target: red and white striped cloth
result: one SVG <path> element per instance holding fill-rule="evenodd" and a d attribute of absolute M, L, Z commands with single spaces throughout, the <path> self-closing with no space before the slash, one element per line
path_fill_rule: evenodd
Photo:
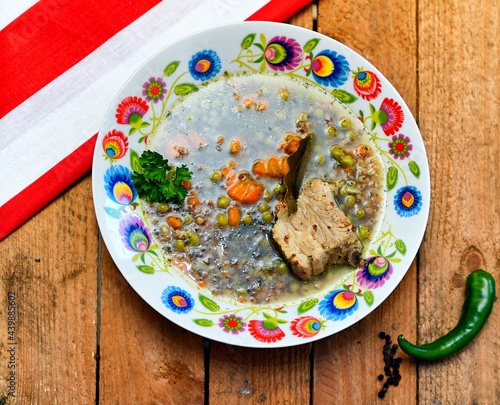
<path fill-rule="evenodd" d="M 117 0 L 0 0 L 0 241 L 91 169 L 92 155 L 99 125 L 109 105 L 121 86 L 141 64 L 166 45 L 190 33 L 218 24 L 247 20 L 285 21 L 312 0 L 144 0 L 136 2 Z"/>

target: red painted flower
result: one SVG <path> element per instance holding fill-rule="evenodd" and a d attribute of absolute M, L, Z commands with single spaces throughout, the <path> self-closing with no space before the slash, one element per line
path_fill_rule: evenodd
<path fill-rule="evenodd" d="M 142 122 L 142 117 L 145 115 L 149 108 L 147 102 L 141 98 L 136 96 L 129 96 L 122 100 L 118 107 L 116 111 L 116 115 L 117 123 L 121 124 L 130 125 L 135 128 L 141 126 Z"/>
<path fill-rule="evenodd" d="M 305 338 L 309 338 L 313 337 L 318 334 L 323 327 L 322 322 L 318 319 L 314 317 L 310 316 L 303 316 L 293 320 L 291 323 L 290 328 L 295 336 Z"/>
<path fill-rule="evenodd" d="M 102 145 L 105 155 L 106 159 L 111 159 L 109 160 L 114 161 L 124 157 L 128 149 L 128 139 L 123 132 L 114 129 L 109 132 L 103 137 Z"/>
<path fill-rule="evenodd" d="M 248 327 L 250 334 L 257 340 L 265 343 L 269 343 L 278 341 L 282 339 L 286 334 L 279 328 L 277 319 L 271 317 L 264 320 L 251 320 Z"/>
<path fill-rule="evenodd" d="M 388 136 L 395 134 L 401 127 L 403 123 L 404 119 L 404 115 L 403 111 L 401 107 L 397 102 L 392 99 L 385 98 L 382 103 L 379 109 L 373 113 L 372 117 L 373 121 L 381 126 L 385 134 Z"/>
<path fill-rule="evenodd" d="M 382 89 L 380 81 L 377 75 L 373 72 L 364 70 L 359 70 L 354 76 L 354 81 L 353 85 L 354 89 L 359 96 L 368 101 L 373 99 L 377 97 L 380 93 Z"/>

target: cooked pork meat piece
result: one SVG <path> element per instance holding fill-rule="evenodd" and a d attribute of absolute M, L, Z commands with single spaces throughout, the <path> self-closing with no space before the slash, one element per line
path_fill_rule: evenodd
<path fill-rule="evenodd" d="M 277 204 L 277 221 L 272 230 L 273 238 L 278 245 L 294 271 L 300 278 L 306 280 L 324 271 L 328 264 L 349 264 L 355 267 L 361 266 L 363 260 L 361 254 L 362 246 L 356 236 L 354 227 L 337 205 L 333 198 L 333 192 L 334 186 L 325 180 L 315 178 L 306 182 L 300 191 L 297 201 L 297 211 L 289 216 L 286 203 Z"/>

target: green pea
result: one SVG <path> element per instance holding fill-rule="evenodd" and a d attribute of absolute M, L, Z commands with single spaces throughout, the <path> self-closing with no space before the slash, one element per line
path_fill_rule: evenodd
<path fill-rule="evenodd" d="M 287 264 L 280 260 L 279 261 L 275 266 L 275 270 L 280 274 L 285 274 L 289 271 L 288 270 Z"/>
<path fill-rule="evenodd" d="M 227 225 L 228 223 L 228 218 L 226 214 L 224 213 L 218 213 L 216 216 L 216 221 L 218 225 L 223 226 Z"/>
<path fill-rule="evenodd" d="M 267 211 L 262 214 L 262 221 L 265 223 L 271 223 L 274 219 L 274 215 L 269 211 Z"/>
<path fill-rule="evenodd" d="M 236 294 L 239 296 L 246 296 L 248 292 L 247 291 L 246 289 L 242 287 L 238 287 L 236 290 Z"/>
<path fill-rule="evenodd" d="M 349 155 L 346 155 L 342 157 L 339 162 L 341 167 L 343 168 L 347 168 L 352 167 L 355 163 L 355 162 L 353 157 Z"/>
<path fill-rule="evenodd" d="M 282 100 L 286 102 L 287 100 L 288 102 L 290 94 L 289 91 L 286 89 L 280 89 L 279 91 L 279 95 Z"/>
<path fill-rule="evenodd" d="M 282 184 L 280 184 L 273 187 L 273 193 L 277 196 L 281 195 L 279 194 L 284 194 L 286 191 L 286 187 Z"/>
<path fill-rule="evenodd" d="M 269 211 L 270 207 L 269 208 L 269 204 L 265 203 L 261 203 L 258 208 L 258 209 L 260 213 L 264 213 L 268 211 Z"/>
<path fill-rule="evenodd" d="M 189 245 L 192 246 L 198 246 L 199 244 L 199 236 L 194 232 L 188 232 L 187 235 L 186 235 L 189 241 Z"/>
<path fill-rule="evenodd" d="M 359 219 L 360 218 L 364 217 L 365 213 L 365 212 L 362 208 L 358 208 L 356 211 L 356 215 Z"/>
<path fill-rule="evenodd" d="M 243 218 L 243 224 L 247 226 L 251 225 L 253 221 L 252 217 L 249 215 L 245 215 Z"/>
<path fill-rule="evenodd" d="M 183 221 L 185 224 L 189 224 L 193 222 L 193 219 L 191 215 L 186 215 L 183 217 Z"/>
<path fill-rule="evenodd" d="M 330 151 L 330 155 L 334 160 L 339 161 L 345 156 L 345 153 L 341 148 L 333 146 Z"/>
<path fill-rule="evenodd" d="M 324 155 L 318 155 L 316 159 L 317 163 L 321 165 L 325 163 L 326 159 L 325 159 Z"/>
<path fill-rule="evenodd" d="M 299 288 L 299 284 L 298 282 L 294 282 L 290 284 L 290 291 L 293 293 L 297 292 Z"/>
<path fill-rule="evenodd" d="M 158 212 L 163 213 L 165 213 L 169 211 L 169 205 L 167 203 L 163 202 L 162 202 L 158 204 L 157 208 Z"/>
<path fill-rule="evenodd" d="M 347 136 L 350 141 L 354 141 L 356 139 L 356 135 L 355 132 L 351 131 L 349 131 L 347 135 Z"/>
<path fill-rule="evenodd" d="M 342 128 L 347 130 L 348 129 L 351 127 L 351 120 L 347 117 L 342 117 L 339 122 L 339 123 Z"/>
<path fill-rule="evenodd" d="M 220 195 L 217 200 L 217 206 L 220 208 L 227 208 L 230 204 L 231 201 L 230 198 L 224 195 Z"/>
<path fill-rule="evenodd" d="M 185 243 L 184 241 L 179 239 L 175 241 L 175 250 L 181 252 L 185 250 Z"/>
<path fill-rule="evenodd" d="M 310 114 L 306 112 L 300 112 L 296 119 L 296 123 L 300 123 L 307 122 L 309 120 L 310 116 Z"/>
<path fill-rule="evenodd" d="M 367 227 L 365 226 L 360 226 L 357 231 L 359 239 L 368 239 L 369 237 L 369 231 Z"/>
<path fill-rule="evenodd" d="M 211 173 L 210 178 L 212 181 L 216 181 L 217 182 L 221 180 L 222 179 L 222 175 L 221 171 L 216 170 Z"/>
<path fill-rule="evenodd" d="M 265 189 L 263 197 L 263 199 L 267 202 L 271 200 L 272 200 L 273 196 L 271 192 L 267 189 Z"/>
<path fill-rule="evenodd" d="M 330 125 L 328 125 L 327 130 L 327 134 L 331 137 L 335 137 L 337 134 L 337 130 L 334 126 Z"/>
<path fill-rule="evenodd" d="M 349 195 L 348 197 L 347 195 L 345 202 L 348 206 L 353 207 L 356 203 L 356 197 L 352 196 L 354 195 Z"/>

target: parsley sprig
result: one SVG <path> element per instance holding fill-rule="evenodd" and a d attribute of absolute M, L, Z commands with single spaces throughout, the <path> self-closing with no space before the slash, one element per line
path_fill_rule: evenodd
<path fill-rule="evenodd" d="M 188 191 L 183 182 L 189 182 L 193 173 L 184 165 L 177 167 L 169 163 L 167 159 L 164 159 L 162 155 L 157 152 L 145 150 L 139 158 L 140 167 L 138 171 L 134 170 L 132 175 L 132 179 L 139 195 L 143 199 L 149 202 L 171 202 L 177 204 L 181 204 L 184 200 Z"/>

